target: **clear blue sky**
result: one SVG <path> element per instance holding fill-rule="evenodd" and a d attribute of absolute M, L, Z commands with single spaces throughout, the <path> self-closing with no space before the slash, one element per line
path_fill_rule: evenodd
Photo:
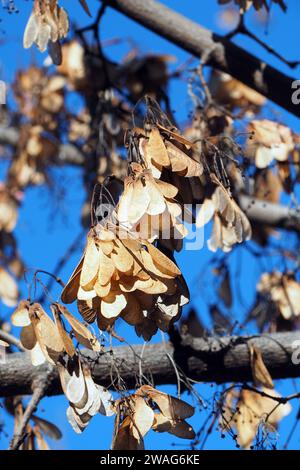
<path fill-rule="evenodd" d="M 67 248 L 81 230 L 80 221 L 81 206 L 84 199 L 80 170 L 63 168 L 52 171 L 59 188 L 66 190 L 64 200 L 47 187 L 27 189 L 16 232 L 19 248 L 28 266 L 53 271 L 56 262 L 65 252 Z M 49 441 L 53 449 L 109 449 L 113 426 L 113 419 L 96 416 L 82 435 L 76 435 L 66 420 L 67 400 L 63 397 L 55 397 L 50 399 L 45 398 L 39 406 L 39 414 L 58 424 L 63 433 L 63 438 L 60 442 Z M 31 62 L 41 63 L 43 57 L 34 50 L 24 51 L 22 47 L 22 35 L 32 5 L 31 1 L 15 0 L 16 5 L 22 10 L 19 14 L 8 15 L 0 9 L 0 78 L 11 84 L 15 71 L 19 68 L 23 68 Z M 101 24 L 101 38 L 105 40 L 115 37 L 130 37 L 134 39 L 142 52 L 167 53 L 175 55 L 178 59 L 176 65 L 186 60 L 188 54 L 129 20 L 120 14 L 108 9 Z M 288 0 L 288 14 L 283 14 L 275 5 L 268 35 L 264 39 L 287 58 L 295 60 L 299 58 L 299 34 L 300 2 L 296 0 Z M 183 273 L 191 289 L 193 303 L 202 319 L 207 322 L 206 299 L 213 295 L 205 283 L 207 263 L 211 255 L 205 248 L 197 252 L 182 252 L 177 258 Z M 216 0 L 166 0 L 162 2 L 214 31 L 224 33 L 220 27 L 217 14 L 220 10 Z M 252 259 L 245 250 L 238 251 L 231 268 L 236 270 L 241 263 L 240 280 L 241 293 L 247 307 L 254 301 L 249 288 L 249 280 L 253 286 L 259 273 Z M 184 123 L 190 109 L 185 83 L 177 81 L 171 83 L 170 92 L 172 108 L 176 110 L 177 121 Z M 173 449 L 172 443 L 178 444 L 177 449 L 187 448 L 189 442 L 173 438 L 166 434 L 158 434 L 151 432 L 146 439 L 146 449 Z M 238 38 L 237 42 L 286 73 L 300 79 L 300 69 L 292 72 L 275 58 L 269 55 L 253 42 L 244 38 Z M 69 9 L 71 18 L 81 27 L 90 21 L 73 0 L 62 0 L 61 5 Z M 218 432 L 213 432 L 207 442 L 206 449 L 225 449 L 234 448 L 234 444 L 228 435 L 225 439 L 220 439 Z M 296 131 L 300 131 L 299 121 L 287 113 L 272 105 L 282 120 Z M 141 342 L 130 329 L 119 322 L 118 331 L 129 342 L 134 343 Z M 280 429 L 283 437 L 279 439 L 279 445 L 283 443 L 297 410 L 294 403 L 293 415 L 284 420 Z M 108 52 L 114 60 L 121 59 L 128 49 L 127 45 L 109 48 Z M 80 254 L 81 246 L 78 251 L 69 261 L 61 274 L 66 281 Z M 283 395 L 294 391 L 295 384 L 290 381 L 282 381 L 277 384 L 277 388 Z M 208 384 L 197 385 L 197 392 L 205 398 L 209 398 L 216 387 Z M 200 410 L 190 421 L 197 431 L 207 415 L 206 410 Z M 248 18 L 252 29 L 263 36 L 263 30 L 254 20 L 251 13 Z M 234 305 L 234 313 L 239 321 L 243 319 L 247 310 L 242 311 L 239 305 Z M 299 436 L 296 432 L 291 443 L 291 448 L 299 448 Z M 0 434 L 0 449 L 7 448 L 8 438 Z M 5 430 L 11 436 L 12 420 L 8 418 Z M 6 164 L 1 164 L 0 169 L 0 177 L 5 177 Z M 91 10 L 95 11 L 98 1 L 89 0 Z M 162 390 L 175 394 L 175 387 L 167 386 Z M 8 315 L 12 312 L 1 305 L 1 313 Z M 59 289 L 53 289 L 51 295 L 56 299 L 59 295 Z M 161 337 L 159 333 L 152 341 L 160 341 Z M 27 295 L 26 286 L 23 285 L 23 296 Z M 190 397 L 185 394 L 184 398 L 189 401 Z M 4 417 L 0 409 L 0 418 Z"/>

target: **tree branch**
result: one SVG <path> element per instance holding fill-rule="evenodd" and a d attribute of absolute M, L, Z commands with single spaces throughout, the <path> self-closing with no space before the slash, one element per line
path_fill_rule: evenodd
<path fill-rule="evenodd" d="M 295 341 L 300 341 L 300 332 L 288 332 L 262 336 L 244 337 L 195 338 L 188 335 L 178 337 L 175 346 L 169 343 L 165 344 L 156 344 L 138 345 L 130 347 L 119 346 L 98 355 L 85 349 L 83 355 L 90 363 L 94 380 L 104 386 L 110 386 L 121 377 L 124 384 L 129 388 L 134 388 L 139 382 L 141 375 L 151 378 L 156 385 L 163 384 L 177 384 L 178 378 L 174 367 L 175 363 L 182 378 L 187 377 L 196 381 L 221 383 L 230 382 L 243 382 L 252 380 L 249 352 L 247 343 L 249 339 L 261 350 L 264 361 L 273 379 L 296 377 L 300 377 L 300 370 L 299 365 L 292 361 L 292 354 L 297 351 Z M 57 372 L 53 366 L 50 370 L 48 364 L 37 367 L 31 365 L 29 353 L 15 353 L 6 356 L 6 362 L 0 366 L 0 396 L 9 396 L 32 393 L 32 383 L 39 381 L 46 375 L 48 384 L 45 394 L 53 395 L 62 393 Z"/>
<path fill-rule="evenodd" d="M 11 334 L 5 331 L 1 330 L 0 331 L 0 339 L 5 341 L 10 344 L 16 346 L 19 350 L 24 351 L 25 351 L 25 349 L 22 345 L 20 341 Z"/>
<path fill-rule="evenodd" d="M 296 116 L 300 116 L 300 105 L 293 104 L 291 99 L 293 78 L 282 73 L 236 45 L 226 38 L 215 34 L 154 0 L 106 0 L 107 4 L 122 13 L 192 54 L 201 58 L 208 57 L 207 64 L 229 74 L 255 90 Z"/>
<path fill-rule="evenodd" d="M 40 401 L 43 397 L 47 386 L 47 382 L 44 376 L 44 379 L 38 383 L 33 387 L 32 396 L 28 404 L 22 417 L 19 425 L 14 435 L 10 444 L 9 450 L 18 450 L 22 443 L 26 434 L 26 428 L 28 423 L 36 409 Z"/>
<path fill-rule="evenodd" d="M 238 201 L 241 208 L 246 214 L 250 221 L 256 222 L 264 225 L 292 230 L 300 233 L 300 211 L 281 204 L 278 204 L 255 198 L 242 194 L 238 196 Z"/>

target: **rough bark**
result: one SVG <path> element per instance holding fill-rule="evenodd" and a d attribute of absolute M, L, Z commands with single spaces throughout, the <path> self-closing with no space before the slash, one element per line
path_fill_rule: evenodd
<path fill-rule="evenodd" d="M 251 381 L 252 377 L 250 368 L 248 342 L 252 341 L 260 348 L 265 363 L 273 379 L 295 377 L 300 376 L 300 366 L 292 361 L 292 356 L 300 359 L 300 353 L 296 354 L 300 343 L 300 332 L 270 334 L 268 335 L 247 337 L 195 338 L 188 335 L 177 338 L 175 347 L 171 344 L 148 344 L 144 347 L 140 345 L 130 347 L 120 346 L 99 355 L 85 350 L 84 355 L 91 364 L 93 376 L 95 381 L 105 386 L 117 385 L 119 376 L 127 387 L 132 388 L 139 384 L 139 379 L 142 374 L 152 380 L 156 385 L 165 384 L 176 384 L 178 379 L 175 371 L 174 364 L 185 376 L 201 382 L 213 382 L 218 383 Z M 32 393 L 32 384 L 46 376 L 48 383 L 46 395 L 62 394 L 56 369 L 48 364 L 36 368 L 31 365 L 30 358 L 27 353 L 14 353 L 7 355 L 6 362 L 0 365 L 0 396 L 7 396 Z"/>
<path fill-rule="evenodd" d="M 217 69 L 224 71 L 265 96 L 283 108 L 297 116 L 300 116 L 300 105 L 293 104 L 291 99 L 292 93 L 292 84 L 294 79 L 280 72 L 255 56 L 242 49 L 229 40 L 213 33 L 192 21 L 154 0 L 106 0 L 107 4 L 117 10 L 180 47 L 197 57 L 208 58 L 207 63 Z"/>

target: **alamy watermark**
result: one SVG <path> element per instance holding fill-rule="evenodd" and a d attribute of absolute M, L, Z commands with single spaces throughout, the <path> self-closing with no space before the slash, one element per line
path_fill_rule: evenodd
<path fill-rule="evenodd" d="M 158 239 L 167 240 L 178 240 L 185 239 L 185 250 L 190 251 L 203 249 L 205 240 L 204 231 L 204 220 L 198 216 L 198 221 L 201 222 L 198 228 L 192 223 L 200 212 L 201 204 L 194 205 L 186 204 L 182 207 L 178 205 L 179 211 L 172 215 L 166 208 L 164 212 L 153 216 L 146 216 L 141 218 L 134 223 L 130 222 L 131 218 L 130 210 L 126 213 L 122 212 L 122 219 L 117 216 L 114 204 L 102 203 L 97 208 L 95 213 L 98 223 L 104 227 L 108 226 L 110 231 L 117 234 L 119 239 L 154 240 Z"/>
<path fill-rule="evenodd" d="M 292 94 L 291 100 L 294 105 L 299 105 L 300 103 L 300 80 L 294 80 L 292 83 L 292 89 L 295 90 Z"/>
<path fill-rule="evenodd" d="M 0 80 L 0 105 L 5 105 L 6 103 L 6 85 L 4 81 Z"/>
<path fill-rule="evenodd" d="M 0 364 L 5 364 L 6 362 L 6 347 L 0 343 Z"/>
<path fill-rule="evenodd" d="M 293 340 L 292 346 L 293 352 L 291 358 L 293 364 L 295 365 L 299 365 L 300 363 L 300 340 L 295 340 L 294 342 Z"/>

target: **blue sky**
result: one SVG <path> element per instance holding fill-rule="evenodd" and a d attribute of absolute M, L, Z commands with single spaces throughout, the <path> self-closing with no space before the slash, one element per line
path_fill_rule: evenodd
<path fill-rule="evenodd" d="M 72 168 L 53 169 L 53 178 L 60 188 L 66 190 L 63 201 L 48 187 L 27 189 L 16 232 L 19 249 L 29 267 L 53 271 L 55 265 L 81 230 L 80 221 L 81 206 L 84 200 L 80 170 Z M 44 58 L 34 50 L 25 51 L 22 47 L 22 35 L 32 5 L 31 1 L 14 0 L 20 10 L 19 14 L 9 14 L 0 9 L 0 78 L 10 84 L 17 69 L 26 67 L 30 62 L 41 63 Z M 63 433 L 63 439 L 58 442 L 50 441 L 52 448 L 63 449 L 109 449 L 113 426 L 113 418 L 95 417 L 81 436 L 76 435 L 68 424 L 65 414 L 68 403 L 64 397 L 55 397 L 50 399 L 45 398 L 39 406 L 39 414 L 58 424 Z M 171 67 L 175 67 L 188 58 L 188 54 L 116 12 L 108 8 L 101 24 L 101 36 L 102 40 L 118 37 L 133 38 L 142 52 L 167 53 L 177 57 L 177 62 Z M 298 60 L 300 54 L 298 33 L 300 14 L 300 2 L 296 0 L 287 0 L 289 8 L 286 16 L 275 5 L 268 35 L 264 36 L 262 27 L 255 22 L 252 14 L 248 14 L 248 25 L 288 59 Z M 207 265 L 211 255 L 205 248 L 196 252 L 183 252 L 178 255 L 177 259 L 190 288 L 194 305 L 202 319 L 207 322 L 207 300 L 213 300 L 213 294 L 209 286 L 212 276 L 207 276 Z M 219 7 L 216 0 L 166 0 L 162 2 L 215 32 L 224 33 L 218 18 Z M 253 301 L 253 287 L 259 273 L 253 259 L 246 250 L 237 250 L 232 262 L 232 270 L 240 279 L 241 294 L 245 304 L 249 307 Z M 184 124 L 191 108 L 186 89 L 186 83 L 179 81 L 173 81 L 170 86 L 171 101 L 178 121 Z M 168 435 L 151 432 L 146 439 L 146 449 L 180 449 L 188 447 L 188 441 L 179 440 Z M 284 72 L 300 79 L 300 69 L 293 71 L 263 50 L 251 40 L 238 37 L 236 42 Z M 61 5 L 69 9 L 71 17 L 80 27 L 90 22 L 88 18 L 73 0 L 62 0 Z M 277 117 L 296 131 L 300 131 L 299 121 L 274 105 L 269 103 L 267 113 Z M 214 430 L 207 442 L 206 449 L 228 449 L 236 446 L 229 436 L 221 440 L 219 433 Z M 107 48 L 108 55 L 115 60 L 120 60 L 128 50 L 128 44 Z M 62 279 L 66 280 L 80 255 L 84 239 L 82 244 L 66 265 L 61 274 Z M 280 429 L 283 437 L 279 441 L 279 445 L 283 444 L 298 407 L 294 404 L 293 414 L 284 420 Z M 128 342 L 135 343 L 140 342 L 130 328 L 118 323 L 118 331 Z M 292 393 L 299 384 L 281 380 L 276 388 L 283 394 Z M 206 399 L 212 396 L 215 386 L 210 384 L 201 384 L 197 386 L 198 393 Z M 201 425 L 207 415 L 207 411 L 202 409 L 190 420 L 196 431 Z M 238 304 L 234 306 L 234 311 L 239 321 L 244 317 L 247 309 L 243 311 Z M 7 448 L 8 437 L 0 434 L 0 449 Z M 296 432 L 290 446 L 299 449 L 299 438 Z M 10 436 L 12 428 L 12 419 L 7 419 L 6 431 Z M 166 386 L 161 389 L 176 395 L 176 389 L 172 386 Z M 56 300 L 59 296 L 59 290 L 55 286 L 50 295 Z M 98 1 L 89 0 L 92 12 L 97 7 Z M 4 164 L 0 167 L 0 177 L 5 177 L 6 168 Z M 2 314 L 8 315 L 12 312 L 0 306 Z M 160 341 L 162 335 L 158 334 L 152 341 Z M 26 286 L 23 285 L 23 295 L 26 296 Z M 209 233 L 208 228 L 204 236 L 207 240 Z M 185 394 L 184 398 L 190 401 L 190 397 Z M 179 447 L 172 447 L 173 442 Z"/>

